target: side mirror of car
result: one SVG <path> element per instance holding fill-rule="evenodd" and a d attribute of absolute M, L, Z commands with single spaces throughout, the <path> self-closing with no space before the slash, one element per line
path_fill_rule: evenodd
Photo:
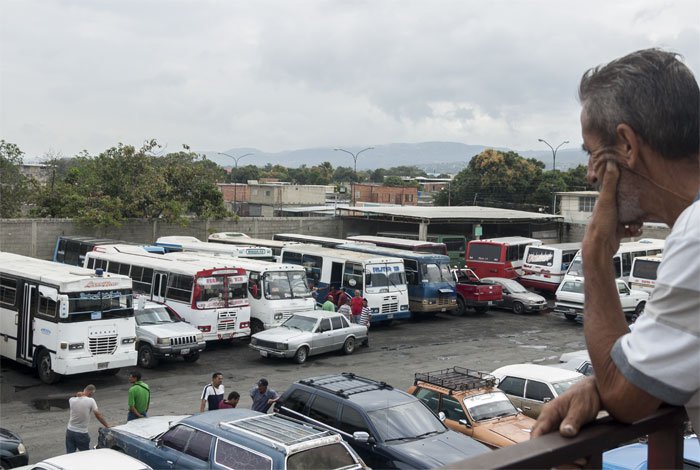
<path fill-rule="evenodd" d="M 368 433 L 364 431 L 357 431 L 353 433 L 353 439 L 360 443 L 373 443 L 374 439 L 370 437 L 369 433 Z"/>
<path fill-rule="evenodd" d="M 468 428 L 471 428 L 471 425 L 468 420 L 463 418 L 458 421 L 459 423 L 460 424 Z"/>
<path fill-rule="evenodd" d="M 445 412 L 441 411 L 438 414 L 438 418 L 442 421 L 444 422 L 446 418 Z"/>

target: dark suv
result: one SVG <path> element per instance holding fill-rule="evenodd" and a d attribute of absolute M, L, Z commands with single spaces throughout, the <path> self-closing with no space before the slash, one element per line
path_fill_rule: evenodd
<path fill-rule="evenodd" d="M 448 465 L 490 450 L 477 441 L 448 429 L 432 411 L 421 401 L 407 393 L 396 389 L 385 383 L 347 373 L 304 379 L 292 384 L 275 405 L 275 411 L 322 426 L 339 433 L 346 440 L 368 465 L 374 468 L 433 468 Z"/>

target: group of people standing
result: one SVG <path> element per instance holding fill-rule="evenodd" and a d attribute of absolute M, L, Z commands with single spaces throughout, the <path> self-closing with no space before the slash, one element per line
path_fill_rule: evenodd
<path fill-rule="evenodd" d="M 369 308 L 367 299 L 362 297 L 360 291 L 356 289 L 353 296 L 348 295 L 344 288 L 337 290 L 333 287 L 331 287 L 325 301 L 322 305 L 322 309 L 326 311 L 336 311 L 345 315 L 351 323 L 361 324 L 368 327 L 371 319 L 371 309 Z"/>
<path fill-rule="evenodd" d="M 240 394 L 235 391 L 230 392 L 224 400 L 225 390 L 223 383 L 223 375 L 219 372 L 212 373 L 212 381 L 204 387 L 201 397 L 200 406 L 200 412 L 231 408 L 236 408 L 240 398 Z M 253 402 L 251 409 L 259 412 L 266 413 L 270 407 L 279 397 L 278 393 L 274 390 L 269 388 L 267 379 L 262 378 L 249 390 L 249 394 Z"/>

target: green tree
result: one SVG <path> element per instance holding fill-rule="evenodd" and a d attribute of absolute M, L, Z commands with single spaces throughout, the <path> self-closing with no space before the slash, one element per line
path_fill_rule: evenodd
<path fill-rule="evenodd" d="M 397 176 L 419 177 L 418 176 L 426 177 L 427 173 L 423 170 L 413 165 L 409 166 L 398 166 L 387 169 L 385 172 L 386 175 Z"/>
<path fill-rule="evenodd" d="M 352 168 L 339 166 L 334 170 L 332 180 L 335 182 L 353 182 L 357 180 L 357 176 L 354 172 Z"/>
<path fill-rule="evenodd" d="M 397 176 L 391 175 L 393 176 L 388 176 L 384 179 L 384 183 L 383 181 L 384 186 L 395 187 L 401 187 L 405 186 L 405 182 L 398 176 Z"/>
<path fill-rule="evenodd" d="M 546 208 L 547 212 L 552 213 L 553 194 L 556 192 L 561 192 L 567 190 L 566 182 L 559 171 L 548 171 L 543 173 L 541 181 L 535 189 L 532 200 L 533 203 Z"/>
<path fill-rule="evenodd" d="M 234 182 L 239 183 L 246 183 L 250 180 L 259 180 L 261 173 L 261 169 L 254 165 L 245 165 L 237 169 L 233 168 L 227 180 L 232 183 Z"/>
<path fill-rule="evenodd" d="M 16 144 L 0 140 L 0 217 L 5 218 L 18 217 L 21 213 L 22 205 L 28 202 L 30 183 L 26 177 L 21 173 L 20 168 L 23 162 L 22 157 L 23 153 Z"/>
<path fill-rule="evenodd" d="M 578 165 L 577 167 L 568 169 L 566 172 L 562 173 L 562 177 L 564 180 L 566 185 L 567 191 L 586 191 L 595 189 L 593 185 L 589 184 L 586 178 L 587 170 L 587 166 L 583 165 Z"/>

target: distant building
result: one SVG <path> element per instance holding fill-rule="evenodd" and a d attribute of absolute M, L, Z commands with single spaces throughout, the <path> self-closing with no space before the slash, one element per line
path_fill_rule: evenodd
<path fill-rule="evenodd" d="M 416 182 L 420 185 L 418 193 L 418 205 L 432 206 L 434 197 L 441 191 L 449 187 L 452 181 L 452 178 L 424 177 L 420 176 L 418 177 L 401 177 L 405 181 L 411 181 Z"/>
<path fill-rule="evenodd" d="M 593 208 L 599 195 L 598 191 L 578 191 L 574 192 L 556 192 L 555 196 L 559 201 L 559 210 L 564 222 L 579 224 L 587 224 L 592 215 Z"/>
<path fill-rule="evenodd" d="M 43 185 L 47 184 L 50 178 L 51 174 L 51 166 L 46 164 L 22 164 L 19 168 L 21 174 L 28 178 L 34 179 Z"/>
<path fill-rule="evenodd" d="M 248 216 L 273 216 L 279 213 L 285 206 L 317 206 L 325 204 L 327 192 L 333 192 L 333 186 L 315 185 L 296 185 L 278 182 L 270 183 L 262 183 L 258 181 L 250 181 L 246 184 L 219 183 L 218 186 L 224 197 L 224 201 L 230 210 L 234 210 L 234 193 L 239 215 Z"/>
<path fill-rule="evenodd" d="M 379 184 L 363 183 L 354 183 L 351 187 L 351 192 L 352 198 L 356 204 L 361 203 L 369 203 L 388 204 L 406 206 L 414 206 L 418 204 L 418 190 L 414 187 L 396 187 L 384 186 Z"/>

